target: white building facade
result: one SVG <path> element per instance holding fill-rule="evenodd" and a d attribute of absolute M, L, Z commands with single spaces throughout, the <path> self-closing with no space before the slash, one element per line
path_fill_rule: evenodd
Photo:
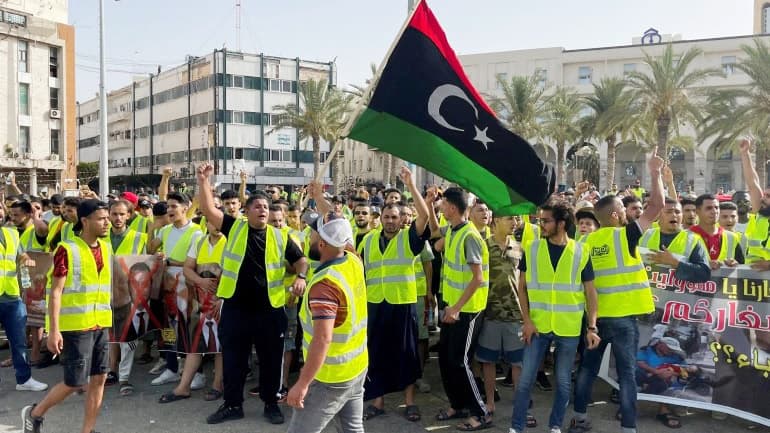
<path fill-rule="evenodd" d="M 23 0 L 7 0 L 0 3 L 0 60 L 0 101 L 2 105 L 0 125 L 0 176 L 15 175 L 18 186 L 24 191 L 35 195 L 42 191 L 52 194 L 56 190 L 76 187 L 75 116 L 75 34 L 73 26 L 67 25 L 67 0 L 52 0 L 44 2 Z"/>
<path fill-rule="evenodd" d="M 334 64 L 221 50 L 217 50 L 204 56 L 188 58 L 188 62 L 166 71 L 134 79 L 133 84 L 108 93 L 109 166 L 112 186 L 119 189 L 126 176 L 161 174 L 163 167 L 171 166 L 177 179 L 192 181 L 197 163 L 209 160 L 215 164 L 215 182 L 222 185 L 238 184 L 240 171 L 246 171 L 250 185 L 305 185 L 314 177 L 312 143 L 300 139 L 295 129 L 274 129 L 277 119 L 275 105 L 299 104 L 298 84 L 309 79 L 324 80 L 336 86 L 336 72 Z M 78 104 L 78 131 L 79 159 L 82 163 L 99 161 L 99 103 L 98 97 Z M 329 150 L 329 143 L 321 143 L 322 167 Z M 328 170 L 323 177 L 324 183 L 330 183 Z"/>

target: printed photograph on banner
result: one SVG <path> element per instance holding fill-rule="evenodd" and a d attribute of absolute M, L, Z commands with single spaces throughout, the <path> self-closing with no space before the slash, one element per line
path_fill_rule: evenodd
<path fill-rule="evenodd" d="M 111 342 L 130 342 L 138 339 L 148 332 L 164 328 L 164 317 L 157 315 L 157 308 L 152 308 L 153 293 L 160 293 L 166 263 L 155 255 L 142 255 L 124 256 L 113 256 L 113 277 L 112 292 L 113 326 L 111 330 Z"/>
<path fill-rule="evenodd" d="M 45 298 L 48 279 L 47 275 L 52 266 L 53 260 L 52 254 L 41 252 L 33 252 L 31 251 L 26 253 L 30 260 L 25 264 L 22 263 L 18 271 L 19 285 L 23 292 L 23 298 L 27 311 L 27 326 L 33 328 L 45 327 L 46 303 Z"/>
<path fill-rule="evenodd" d="M 766 425 L 770 425 L 770 406 L 756 396 L 770 394 L 770 286 L 768 280 L 770 273 L 756 271 L 744 265 L 712 271 L 710 279 L 704 282 L 694 282 L 677 279 L 675 270 L 662 265 L 648 264 L 647 268 L 656 308 L 654 313 L 639 318 L 639 346 L 637 354 L 636 382 L 640 399 L 724 412 Z M 610 357 L 600 375 L 616 386 L 617 381 L 614 360 Z M 655 375 L 643 366 L 655 369 Z"/>
<path fill-rule="evenodd" d="M 204 288 L 188 282 L 190 299 L 187 305 L 186 317 L 187 317 L 189 341 L 183 341 L 183 353 L 220 353 L 221 347 L 218 332 L 222 302 L 216 295 L 216 284 L 211 288 Z M 218 281 L 221 274 L 221 268 L 219 264 L 213 263 L 197 264 L 196 273 L 203 278 Z"/>

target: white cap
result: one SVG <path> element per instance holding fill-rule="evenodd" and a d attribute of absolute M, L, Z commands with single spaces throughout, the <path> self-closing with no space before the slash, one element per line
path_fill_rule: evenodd
<path fill-rule="evenodd" d="M 685 356 L 685 354 L 681 347 L 679 342 L 677 339 L 670 337 L 664 337 L 659 340 L 659 342 L 665 344 L 669 349 L 682 356 Z"/>
<path fill-rule="evenodd" d="M 351 226 L 349 221 L 343 218 L 334 219 L 320 226 L 318 232 L 321 238 L 327 243 L 334 247 L 340 248 L 345 246 L 347 243 L 353 244 L 353 235 Z"/>

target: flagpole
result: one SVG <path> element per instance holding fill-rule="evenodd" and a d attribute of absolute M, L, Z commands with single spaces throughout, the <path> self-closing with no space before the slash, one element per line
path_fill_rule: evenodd
<path fill-rule="evenodd" d="M 371 96 L 371 92 L 375 88 L 386 65 L 394 50 L 396 45 L 408 26 L 420 4 L 426 0 L 418 0 L 409 13 L 407 17 L 386 53 L 386 55 L 377 70 L 375 75 L 370 82 L 362 96 L 358 101 L 351 117 L 340 135 L 340 138 L 346 138 L 350 130 L 361 115 Z"/>

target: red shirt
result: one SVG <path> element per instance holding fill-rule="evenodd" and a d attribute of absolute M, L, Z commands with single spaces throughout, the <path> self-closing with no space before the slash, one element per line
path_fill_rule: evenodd
<path fill-rule="evenodd" d="M 717 260 L 720 254 L 721 248 L 721 244 L 723 229 L 721 226 L 718 226 L 718 230 L 716 234 L 711 235 L 706 233 L 700 226 L 694 225 L 696 226 L 689 227 L 691 231 L 701 236 L 705 243 L 711 260 Z"/>
<path fill-rule="evenodd" d="M 68 274 L 68 262 L 66 249 L 60 246 L 58 246 L 54 256 L 54 262 L 53 277 L 66 277 Z M 96 246 L 89 246 L 96 263 L 97 272 L 101 272 L 104 265 L 100 245 L 98 242 Z"/>

